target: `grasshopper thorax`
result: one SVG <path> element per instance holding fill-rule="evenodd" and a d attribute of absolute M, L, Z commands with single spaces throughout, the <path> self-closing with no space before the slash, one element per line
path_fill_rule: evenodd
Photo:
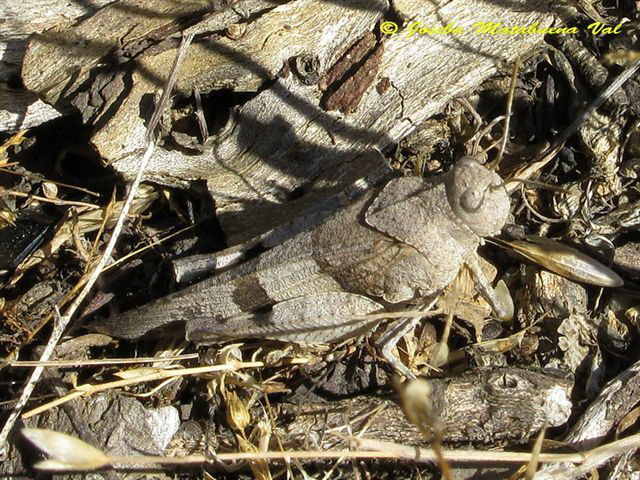
<path fill-rule="evenodd" d="M 507 221 L 510 210 L 510 203 L 507 191 L 501 186 L 503 182 L 499 175 L 483 166 L 474 157 L 463 157 L 458 161 L 445 182 L 448 201 L 455 215 L 478 235 L 483 237 L 498 234 Z"/>

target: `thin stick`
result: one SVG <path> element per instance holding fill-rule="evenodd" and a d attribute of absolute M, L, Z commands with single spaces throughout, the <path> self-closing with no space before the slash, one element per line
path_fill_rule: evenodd
<path fill-rule="evenodd" d="M 526 208 L 535 216 L 539 219 L 545 222 L 554 224 L 557 223 L 562 223 L 567 221 L 567 220 L 548 217 L 536 211 L 533 207 L 528 200 L 526 196 L 526 192 L 524 189 L 524 182 L 521 185 L 521 197 Z"/>
<path fill-rule="evenodd" d="M 68 360 L 32 361 L 16 361 L 11 363 L 9 367 L 33 367 L 37 366 L 48 367 L 81 367 L 99 365 L 99 366 L 110 365 L 120 365 L 146 363 L 160 363 L 172 361 L 177 361 L 195 359 L 199 358 L 199 353 L 194 353 L 163 357 L 150 357 L 128 358 L 111 358 L 87 360 L 88 359 Z"/>
<path fill-rule="evenodd" d="M 23 172 L 16 172 L 12 170 L 5 168 L 0 168 L 0 172 L 6 173 L 10 174 L 40 181 L 54 184 L 63 187 L 83 192 L 96 197 L 101 197 L 98 193 L 88 189 L 65 183 L 51 180 L 35 175 L 29 173 Z"/>
<path fill-rule="evenodd" d="M 123 226 L 146 167 L 154 149 L 154 143 L 149 143 L 141 162 L 138 174 L 131 187 L 129 194 L 117 221 L 110 239 L 99 262 L 93 270 L 83 288 L 65 312 L 65 316 L 56 315 L 51 336 L 41 356 L 39 361 L 48 361 L 51 357 L 71 318 L 91 289 L 97 280 L 102 270 L 110 258 Z M 0 433 L 0 459 L 4 459 L 6 455 L 6 442 L 10 432 L 31 395 L 45 367 L 37 366 L 33 371 L 25 386 L 21 395 Z"/>
<path fill-rule="evenodd" d="M 159 239 L 139 249 L 133 251 L 113 262 L 105 267 L 101 272 L 105 272 L 117 266 L 131 258 L 144 252 L 172 238 L 192 229 L 197 225 L 190 225 L 173 233 Z"/>
<path fill-rule="evenodd" d="M 100 384 L 90 384 L 80 385 L 63 397 L 58 398 L 33 409 L 23 414 L 21 418 L 26 419 L 55 407 L 61 405 L 79 397 L 92 395 L 99 392 L 141 383 L 153 381 L 199 374 L 227 371 L 233 371 L 244 368 L 255 368 L 264 367 L 264 362 L 234 362 L 225 364 L 195 367 L 176 370 L 167 370 L 157 369 L 148 373 L 144 373 L 133 377 Z"/>
<path fill-rule="evenodd" d="M 203 146 L 208 139 L 208 129 L 206 120 L 203 109 L 201 95 L 198 89 L 194 89 L 194 94 L 196 105 L 196 117 L 200 131 Z"/>
<path fill-rule="evenodd" d="M 493 128 L 501 121 L 505 118 L 503 116 L 499 116 L 490 121 L 490 123 L 481 130 L 475 133 L 474 137 L 474 141 L 471 153 L 472 155 L 476 155 L 479 151 L 480 147 L 480 144 L 486 135 L 490 133 Z"/>
<path fill-rule="evenodd" d="M 72 470 L 77 471 L 95 470 L 110 465 L 119 469 L 146 469 L 150 466 L 171 465 L 186 466 L 225 461 L 277 460 L 306 459 L 310 460 L 327 459 L 380 458 L 403 459 L 419 463 L 433 463 L 436 459 L 437 455 L 432 448 L 421 448 L 367 438 L 350 437 L 359 450 L 338 450 L 239 452 L 219 453 L 212 456 L 194 455 L 179 457 L 145 456 L 117 456 L 107 455 L 91 446 L 86 445 L 87 449 L 97 457 L 89 466 L 83 466 L 82 460 L 69 462 L 65 459 L 57 459 L 60 441 L 58 432 L 34 429 L 25 429 L 24 434 L 40 449 L 49 453 L 52 459 L 57 461 L 56 471 Z M 578 464 L 580 469 L 595 468 L 616 456 L 636 448 L 640 445 L 640 434 L 636 434 L 583 452 L 573 453 L 554 453 L 498 451 L 442 450 L 442 456 L 447 462 L 456 463 L 493 464 L 526 463 L 534 459 L 540 463 L 569 463 Z M 82 441 L 76 441 L 78 447 L 83 448 Z M 67 464 L 67 468 L 61 468 L 60 461 Z M 36 468 L 47 469 L 46 464 L 40 467 L 36 463 Z M 59 451 L 63 456 L 67 452 Z"/>
<path fill-rule="evenodd" d="M 545 436 L 546 428 L 546 420 L 544 426 L 537 437 L 532 451 L 532 456 L 531 460 L 527 463 L 526 469 L 525 480 L 532 480 L 533 477 L 538 468 L 538 457 L 541 452 Z"/>
<path fill-rule="evenodd" d="M 116 201 L 116 190 L 115 187 L 112 191 L 111 198 L 109 202 L 103 211 L 103 218 L 97 233 L 91 247 L 90 254 L 90 260 L 94 259 L 95 254 L 98 250 L 98 246 L 99 240 L 103 238 L 103 234 L 109 220 L 113 211 Z M 85 267 L 83 274 L 86 274 L 90 265 L 88 263 Z"/>
<path fill-rule="evenodd" d="M 632 77 L 640 67 L 640 60 L 637 60 L 621 73 L 608 87 L 604 89 L 594 101 L 582 112 L 576 118 L 554 141 L 548 150 L 553 150 L 553 146 L 563 144 L 583 124 L 586 119 L 608 100 L 610 96 Z"/>
<path fill-rule="evenodd" d="M 588 463 L 592 468 L 614 456 L 640 446 L 640 434 L 635 434 L 628 437 L 579 453 L 541 453 L 536 456 L 538 463 L 550 463 L 565 462 L 579 464 Z M 443 450 L 444 458 L 450 462 L 518 463 L 529 462 L 534 455 L 528 452 L 471 451 L 455 450 Z M 431 449 L 424 449 L 371 439 L 360 439 L 354 438 L 354 442 L 359 448 L 396 453 L 399 457 L 416 461 L 429 460 L 435 460 L 435 455 Z"/>
<path fill-rule="evenodd" d="M 14 191 L 10 190 L 2 189 L 1 193 L 4 194 L 17 197 L 33 199 L 41 202 L 50 203 L 57 205 L 66 206 L 77 206 L 84 207 L 92 209 L 100 209 L 101 207 L 97 205 L 84 202 L 58 199 L 52 199 L 44 197 L 37 195 Z"/>
<path fill-rule="evenodd" d="M 496 159 L 491 163 L 490 169 L 496 170 L 501 161 L 509 138 L 510 122 L 512 112 L 512 108 L 518 73 L 521 66 L 521 59 L 517 57 L 514 64 L 507 101 L 505 116 L 503 136 Z"/>
<path fill-rule="evenodd" d="M 123 227 L 149 161 L 155 148 L 155 144 L 153 132 L 160 118 L 159 110 L 164 109 L 169 99 L 169 94 L 177 77 L 177 72 L 185 55 L 187 49 L 193 38 L 193 34 L 189 34 L 183 38 L 162 96 L 152 116 L 147 133 L 147 147 L 139 166 L 137 174 L 132 184 L 109 241 L 100 260 L 93 270 L 83 288 L 62 317 L 57 312 L 51 337 L 46 346 L 39 361 L 48 361 L 72 317 L 92 288 L 110 258 Z M 21 412 L 28 401 L 44 369 L 41 365 L 34 369 L 13 409 L 0 433 L 0 459 L 6 458 L 7 452 L 7 439 Z"/>

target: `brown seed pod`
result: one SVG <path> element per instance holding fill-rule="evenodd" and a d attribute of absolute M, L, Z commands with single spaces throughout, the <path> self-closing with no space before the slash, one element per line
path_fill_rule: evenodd
<path fill-rule="evenodd" d="M 540 237 L 529 236 L 524 240 L 504 241 L 502 242 L 524 257 L 557 274 L 578 282 L 604 287 L 621 287 L 624 283 L 621 277 L 608 267 L 578 250 L 558 242 Z"/>

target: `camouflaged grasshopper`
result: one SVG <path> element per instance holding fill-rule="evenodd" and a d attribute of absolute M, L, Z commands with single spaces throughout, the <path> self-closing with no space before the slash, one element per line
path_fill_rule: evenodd
<path fill-rule="evenodd" d="M 510 201 L 501 178 L 471 157 L 464 157 L 449 172 L 434 178 L 403 177 L 390 180 L 380 189 L 368 191 L 315 226 L 224 272 L 146 305 L 94 326 L 97 330 L 122 338 L 133 339 L 173 322 L 185 322 L 186 339 L 202 345 L 245 338 L 265 338 L 298 343 L 332 343 L 368 332 L 380 321 L 380 315 L 369 315 L 393 310 L 400 311 L 406 302 L 422 297 L 434 297 L 455 278 L 463 264 L 468 265 L 476 278 L 479 291 L 489 302 L 499 317 L 503 313 L 495 294 L 476 263 L 476 251 L 483 237 L 498 234 L 509 217 Z M 408 319 L 395 325 L 390 335 L 386 335 L 383 355 L 406 375 L 407 371 L 391 354 L 391 348 L 417 319 Z"/>

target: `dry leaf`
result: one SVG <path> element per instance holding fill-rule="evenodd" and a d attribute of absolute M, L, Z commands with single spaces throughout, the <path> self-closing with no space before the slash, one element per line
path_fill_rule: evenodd
<path fill-rule="evenodd" d="M 55 234 L 49 242 L 35 251 L 17 267 L 9 283 L 14 286 L 26 271 L 41 262 L 44 258 L 48 258 L 64 244 L 72 239 L 72 228 L 77 228 L 78 235 L 98 230 L 103 223 L 103 209 L 84 210 L 81 206 L 78 210 L 78 217 L 77 226 L 72 225 L 68 218 L 63 220 L 57 225 Z M 130 216 L 138 215 L 145 211 L 159 195 L 153 186 L 141 185 L 130 211 Z M 106 224 L 106 228 L 112 228 L 123 205 L 123 201 L 118 201 L 111 210 Z"/>
<path fill-rule="evenodd" d="M 0 167 L 6 165 L 8 156 L 7 153 L 8 148 L 12 146 L 16 146 L 23 142 L 26 134 L 28 130 L 25 129 L 17 132 L 14 134 L 1 145 L 0 146 Z"/>
<path fill-rule="evenodd" d="M 49 182 L 46 181 L 42 183 L 42 187 L 43 195 L 47 198 L 53 200 L 58 198 L 58 187 L 56 184 Z"/>
<path fill-rule="evenodd" d="M 227 421 L 230 427 L 239 432 L 242 432 L 249 424 L 251 420 L 251 416 L 245 404 L 235 392 L 231 391 L 227 393 L 225 400 L 227 404 L 226 413 Z"/>
<path fill-rule="evenodd" d="M 524 257 L 563 277 L 579 282 L 604 287 L 621 287 L 625 282 L 611 269 L 589 256 L 576 249 L 555 241 L 540 237 L 529 236 L 524 240 L 502 241 L 507 245 Z"/>
<path fill-rule="evenodd" d="M 17 218 L 17 217 L 13 212 L 6 210 L 0 210 L 0 227 L 6 226 L 7 224 L 10 225 L 15 226 L 15 222 Z"/>
<path fill-rule="evenodd" d="M 249 462 L 250 467 L 255 478 L 259 480 L 271 480 L 272 476 L 271 476 L 268 464 L 265 460 L 255 460 Z M 238 436 L 238 440 L 241 451 L 246 452 L 257 452 L 259 451 L 256 446 L 246 439 L 242 437 Z"/>
<path fill-rule="evenodd" d="M 479 296 L 475 287 L 475 282 L 469 269 L 465 267 L 460 270 L 458 275 L 454 281 L 441 297 L 439 301 L 439 307 L 445 312 L 452 312 L 456 318 L 469 322 L 473 327 L 478 340 L 482 340 L 482 333 L 486 319 L 491 315 L 491 308 L 483 298 Z M 490 281 L 496 276 L 496 269 L 490 263 L 479 257 L 479 261 L 483 271 Z"/>

